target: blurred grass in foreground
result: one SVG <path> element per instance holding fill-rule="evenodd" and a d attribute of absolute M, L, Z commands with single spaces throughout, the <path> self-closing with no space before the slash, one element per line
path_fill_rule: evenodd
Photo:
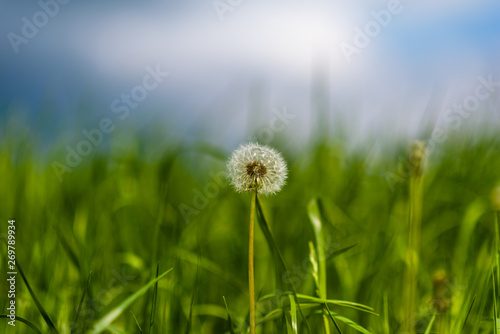
<path fill-rule="evenodd" d="M 204 143 L 191 145 L 167 144 L 159 157 L 151 158 L 143 148 L 148 145 L 140 139 L 132 141 L 134 150 L 97 151 L 60 182 L 51 168 L 36 158 L 34 142 L 26 136 L 4 138 L 0 151 L 1 200 L 0 205 L 1 233 L 7 233 L 7 219 L 16 219 L 16 255 L 33 290 L 60 332 L 69 332 L 71 327 L 89 331 L 96 322 L 157 276 L 157 262 L 161 273 L 173 268 L 158 284 L 157 295 L 152 289 L 137 299 L 107 329 L 114 333 L 228 333 L 245 328 L 248 315 L 247 258 L 249 194 L 235 194 L 221 177 L 229 153 Z M 373 333 L 398 333 L 403 322 L 404 267 L 408 237 L 409 184 L 407 142 L 395 143 L 400 148 L 394 151 L 349 150 L 341 141 L 323 139 L 299 151 L 288 151 L 277 144 L 272 145 L 284 153 L 290 168 L 288 185 L 277 196 L 261 199 L 277 245 L 289 269 L 283 274 L 276 270 L 278 261 L 260 229 L 256 228 L 255 252 L 257 308 L 261 315 L 270 317 L 258 329 L 261 333 L 306 332 L 306 326 L 286 283 L 293 282 L 312 333 L 322 333 L 327 323 L 330 333 L 355 333 L 355 330 L 333 316 L 347 317 Z M 410 322 L 415 324 L 417 333 L 423 333 L 433 320 L 432 332 L 461 333 L 492 333 L 499 303 L 492 297 L 499 294 L 498 215 L 491 203 L 491 193 L 500 180 L 500 138 L 492 135 L 475 136 L 462 134 L 451 137 L 430 155 L 423 186 L 423 202 L 416 311 Z M 48 328 L 19 275 L 17 281 L 17 314 L 45 332 Z M 325 295 L 329 299 L 348 301 L 372 306 L 376 315 L 329 303 L 327 312 L 305 304 Z M 322 223 L 320 240 L 310 221 L 308 207 L 314 198 L 320 199 L 312 207 Z M 14 329 L 1 318 L 0 331 L 7 333 L 31 332 L 27 325 L 17 322 Z M 3 278 L 1 284 L 0 313 L 6 313 L 8 286 Z M 5 244 L 1 248 L 2 278 L 6 270 L 7 256 Z M 321 252 L 325 255 L 324 270 L 312 266 Z M 281 307 L 288 315 L 275 313 Z M 80 300 L 84 301 L 77 316 Z"/>

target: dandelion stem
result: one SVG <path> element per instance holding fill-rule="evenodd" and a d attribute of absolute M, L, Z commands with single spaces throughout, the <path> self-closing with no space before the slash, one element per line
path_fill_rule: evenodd
<path fill-rule="evenodd" d="M 250 211 L 249 237 L 249 290 L 250 324 L 250 334 L 255 334 L 256 330 L 255 323 L 255 293 L 254 270 L 254 220 L 255 206 L 257 191 L 252 191 L 252 197 Z"/>

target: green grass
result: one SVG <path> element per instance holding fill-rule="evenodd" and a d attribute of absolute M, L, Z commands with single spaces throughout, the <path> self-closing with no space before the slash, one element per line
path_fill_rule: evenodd
<path fill-rule="evenodd" d="M 7 219 L 16 219 L 16 254 L 30 288 L 17 276 L 17 314 L 20 318 L 15 329 L 7 324 L 8 319 L 0 317 L 0 333 L 14 333 L 49 332 L 51 323 L 59 333 L 199 333 L 245 333 L 248 329 L 248 222 L 250 194 L 236 194 L 227 184 L 217 184 L 210 175 L 224 170 L 229 151 L 202 143 L 190 145 L 165 144 L 159 154 L 148 151 L 148 142 L 138 138 L 133 152 L 100 149 L 59 182 L 51 168 L 42 162 L 32 139 L 3 138 L 0 150 L 0 233 L 7 233 Z M 405 309 L 405 263 L 407 255 L 410 204 L 409 185 L 411 178 L 404 174 L 407 142 L 390 143 L 396 150 L 383 150 L 375 156 L 362 150 L 350 151 L 340 140 L 322 140 L 298 151 L 282 142 L 272 143 L 286 157 L 290 170 L 288 183 L 278 195 L 257 200 L 255 235 L 255 281 L 258 333 L 398 333 L 406 321 L 412 323 L 417 333 L 438 333 L 438 324 L 444 333 L 494 333 L 498 315 L 499 267 L 498 214 L 491 206 L 490 193 L 500 180 L 500 140 L 493 136 L 460 134 L 441 144 L 431 156 L 423 179 L 417 281 L 414 311 L 408 321 Z M 449 309 L 439 315 L 433 308 L 434 273 L 446 272 L 445 294 L 451 301 Z M 2 278 L 0 308 L 7 309 L 7 285 Z M 2 277 L 6 271 L 7 251 L 3 242 L 0 253 Z M 180 205 L 192 207 L 187 216 L 180 211 Z M 61 160 L 60 151 L 50 152 L 50 157 Z M 204 199 L 198 194 L 211 193 Z"/>

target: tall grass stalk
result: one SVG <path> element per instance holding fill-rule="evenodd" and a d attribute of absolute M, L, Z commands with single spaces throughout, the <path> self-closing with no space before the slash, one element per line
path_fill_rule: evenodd
<path fill-rule="evenodd" d="M 409 186 L 409 217 L 408 240 L 405 261 L 405 270 L 403 286 L 403 333 L 415 334 L 415 322 L 417 314 L 418 291 L 419 255 L 420 251 L 421 229 L 422 206 L 423 198 L 423 160 L 425 153 L 418 143 L 414 145 L 411 153 L 414 165 L 414 169 L 410 175 Z"/>
<path fill-rule="evenodd" d="M 255 334 L 256 330 L 255 319 L 255 293 L 254 270 L 254 218 L 256 197 L 257 193 L 256 191 L 252 191 L 252 196 L 250 210 L 249 236 L 249 303 L 250 311 L 249 309 L 250 317 L 250 334 Z"/>
<path fill-rule="evenodd" d="M 311 221 L 316 241 L 316 249 L 312 249 L 311 253 L 316 255 L 315 257 L 317 263 L 316 282 L 319 297 L 326 300 L 327 298 L 327 283 L 326 262 L 324 238 L 324 231 L 322 222 L 320 218 L 319 203 L 317 199 L 312 199 L 308 206 L 309 217 Z M 330 330 L 327 310 L 324 310 L 323 314 L 324 334 L 330 334 Z M 315 260 L 313 256 L 311 260 Z"/>

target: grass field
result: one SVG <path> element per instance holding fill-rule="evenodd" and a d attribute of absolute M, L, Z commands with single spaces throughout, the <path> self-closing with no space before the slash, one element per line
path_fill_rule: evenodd
<path fill-rule="evenodd" d="M 275 196 L 260 198 L 262 205 L 257 204 L 255 239 L 255 275 L 258 333 L 497 333 L 499 276 L 499 203 L 492 200 L 492 193 L 500 180 L 500 140 L 497 135 L 456 134 L 434 148 L 420 177 L 416 172 L 405 141 L 390 144 L 395 149 L 350 149 L 342 140 L 318 139 L 295 151 L 282 140 L 271 144 L 284 155 L 290 171 L 286 187 Z M 7 241 L 8 219 L 15 219 L 15 256 L 32 293 L 19 272 L 16 277 L 16 327 L 8 326 L 9 319 L 0 319 L 0 333 L 34 333 L 38 332 L 81 333 L 244 333 L 248 332 L 248 225 L 251 195 L 235 193 L 223 177 L 230 152 L 205 142 L 191 145 L 167 144 L 156 157 L 148 154 L 147 143 L 138 138 L 128 150 L 94 152 L 60 182 L 49 163 L 41 163 L 33 138 L 4 137 L 0 151 L 1 233 Z M 2 242 L 0 314 L 8 314 L 7 245 Z M 55 152 L 50 152 L 50 160 L 62 157 Z"/>

